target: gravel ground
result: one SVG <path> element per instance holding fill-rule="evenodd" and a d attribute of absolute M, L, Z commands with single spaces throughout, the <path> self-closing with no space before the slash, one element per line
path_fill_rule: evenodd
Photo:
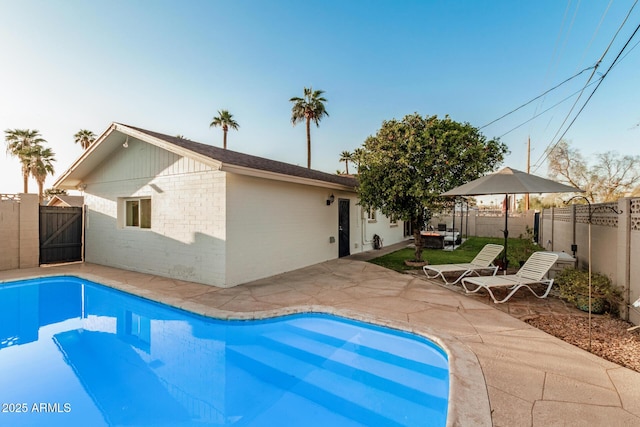
<path fill-rule="evenodd" d="M 630 369 L 640 372 L 640 328 L 630 331 L 626 330 L 633 325 L 625 321 L 607 316 L 592 316 L 591 347 L 591 353 Z M 588 317 L 584 316 L 562 315 L 542 315 L 525 321 L 531 325 L 571 344 L 588 351 L 589 336 L 588 327 Z"/>

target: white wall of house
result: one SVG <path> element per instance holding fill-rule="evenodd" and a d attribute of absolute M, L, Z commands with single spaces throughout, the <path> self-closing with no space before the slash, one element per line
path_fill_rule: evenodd
<path fill-rule="evenodd" d="M 93 263 L 223 287 L 228 287 L 337 258 L 339 253 L 338 214 L 340 199 L 349 199 L 350 254 L 372 249 L 373 234 L 381 235 L 386 246 L 403 240 L 403 223 L 391 224 L 389 219 L 379 214 L 375 220 L 364 219 L 355 192 L 270 179 L 214 170 L 210 166 L 129 137 L 128 147 L 119 149 L 84 179 L 87 214 L 85 242 L 85 261 Z M 133 198 L 151 198 L 151 228 L 128 227 L 124 220 L 126 200 Z M 327 200 L 333 193 L 334 202 L 327 206 Z"/>
<path fill-rule="evenodd" d="M 373 249 L 373 236 L 377 234 L 383 241 L 383 246 L 391 245 L 406 240 L 410 236 L 404 236 L 404 222 L 400 220 L 393 221 L 388 217 L 384 216 L 381 212 L 377 211 L 375 215 L 375 219 L 369 219 L 367 212 L 357 205 L 358 212 L 362 228 L 360 232 L 358 247 L 352 249 L 352 253 L 370 250 Z"/>
<path fill-rule="evenodd" d="M 356 193 L 342 192 L 325 188 L 253 177 L 235 174 L 227 174 L 227 287 L 253 280 L 281 273 L 338 257 L 338 198 L 351 199 L 351 205 L 355 205 Z M 350 214 L 351 226 L 355 231 L 357 223 L 352 213 Z M 335 202 L 327 207 L 326 200 L 333 193 Z M 357 233 L 351 233 L 352 242 L 357 242 Z"/>
<path fill-rule="evenodd" d="M 173 154 L 149 144 L 130 139 L 126 149 L 119 150 L 83 181 L 88 185 L 85 191 L 85 202 L 87 206 L 87 217 L 85 243 L 85 261 L 119 268 L 219 286 L 224 285 L 225 261 L 225 174 L 211 169 L 205 165 Z M 124 199 L 132 197 L 151 197 L 151 229 L 124 226 Z"/>
<path fill-rule="evenodd" d="M 376 220 L 363 219 L 361 207 L 357 205 L 357 194 L 353 192 L 271 180 L 235 174 L 227 174 L 227 259 L 226 286 L 231 286 L 293 270 L 339 257 L 339 199 L 349 200 L 349 250 L 352 254 L 372 249 L 373 234 L 382 236 L 386 245 L 404 241 L 402 220 L 392 224 L 389 219 L 378 213 Z M 334 195 L 334 203 L 327 205 L 329 195 Z"/>

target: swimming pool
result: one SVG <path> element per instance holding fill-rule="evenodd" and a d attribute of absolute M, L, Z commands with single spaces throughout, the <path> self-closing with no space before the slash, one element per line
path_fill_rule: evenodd
<path fill-rule="evenodd" d="M 449 388 L 449 371 L 446 353 L 430 341 L 418 336 L 333 316 L 320 314 L 293 315 L 258 321 L 226 321 L 209 319 L 140 298 L 75 277 L 56 277 L 0 284 L 0 425 L 24 426 L 43 425 L 164 425 L 273 426 L 446 425 Z"/>

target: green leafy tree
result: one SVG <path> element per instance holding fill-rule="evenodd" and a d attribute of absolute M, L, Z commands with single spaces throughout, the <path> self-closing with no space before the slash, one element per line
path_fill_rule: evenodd
<path fill-rule="evenodd" d="M 28 194 L 28 181 L 31 170 L 31 155 L 33 154 L 32 147 L 47 142 L 41 136 L 38 130 L 20 129 L 7 129 L 5 132 L 5 139 L 7 147 L 7 153 L 12 156 L 18 158 L 21 164 L 23 181 L 23 192 Z"/>
<path fill-rule="evenodd" d="M 554 194 L 550 194 L 543 197 L 538 197 L 534 196 L 530 197 L 530 201 L 529 208 L 531 210 L 539 210 L 539 211 L 553 207 L 560 207 L 564 206 L 563 199 L 558 197 Z M 524 212 L 524 199 L 520 199 L 517 204 L 517 210 L 520 212 Z"/>
<path fill-rule="evenodd" d="M 324 104 L 327 100 L 321 95 L 325 92 L 321 90 L 315 90 L 305 87 L 303 97 L 292 97 L 289 102 L 293 102 L 291 121 L 294 126 L 300 122 L 305 121 L 306 125 L 307 147 L 307 154 L 308 158 L 307 165 L 311 169 L 311 142 L 310 123 L 313 121 L 319 128 L 319 123 L 322 118 L 329 115 Z"/>
<path fill-rule="evenodd" d="M 88 149 L 91 144 L 95 141 L 96 135 L 92 131 L 85 129 L 80 129 L 74 136 L 74 142 L 80 144 L 83 150 Z"/>
<path fill-rule="evenodd" d="M 30 174 L 37 180 L 38 188 L 39 201 L 42 205 L 44 198 L 44 184 L 48 175 L 53 175 L 55 172 L 53 164 L 56 160 L 55 155 L 51 149 L 38 144 L 39 145 L 33 145 L 29 150 L 29 157 L 30 161 L 29 168 Z"/>
<path fill-rule="evenodd" d="M 349 174 L 349 162 L 354 160 L 353 159 L 353 155 L 351 152 L 347 151 L 343 151 L 340 158 L 340 162 L 345 162 L 345 172 L 348 176 Z"/>
<path fill-rule="evenodd" d="M 422 252 L 421 229 L 432 214 L 452 202 L 439 194 L 494 170 L 503 160 L 507 147 L 496 139 L 489 140 L 470 124 L 453 121 L 447 116 L 443 119 L 433 116 L 423 117 L 416 113 L 402 119 L 385 121 L 375 135 L 368 137 L 364 143 L 359 160 L 359 193 L 360 203 L 366 209 L 377 209 L 387 216 L 393 215 L 397 218 L 411 222 L 415 240 L 415 260 L 421 260 Z"/>
<path fill-rule="evenodd" d="M 233 115 L 227 110 L 219 110 L 218 115 L 213 118 L 210 124 L 210 128 L 213 127 L 221 127 L 223 131 L 223 148 L 227 150 L 227 134 L 229 129 L 238 130 L 239 124 L 233 119 Z"/>

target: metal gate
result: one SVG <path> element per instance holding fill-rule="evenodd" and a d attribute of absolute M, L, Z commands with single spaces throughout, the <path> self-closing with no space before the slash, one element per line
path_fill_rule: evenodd
<path fill-rule="evenodd" d="M 60 207 L 40 206 L 39 220 L 40 236 L 40 264 L 46 264 L 78 261 L 82 260 L 83 215 L 83 207 Z"/>

